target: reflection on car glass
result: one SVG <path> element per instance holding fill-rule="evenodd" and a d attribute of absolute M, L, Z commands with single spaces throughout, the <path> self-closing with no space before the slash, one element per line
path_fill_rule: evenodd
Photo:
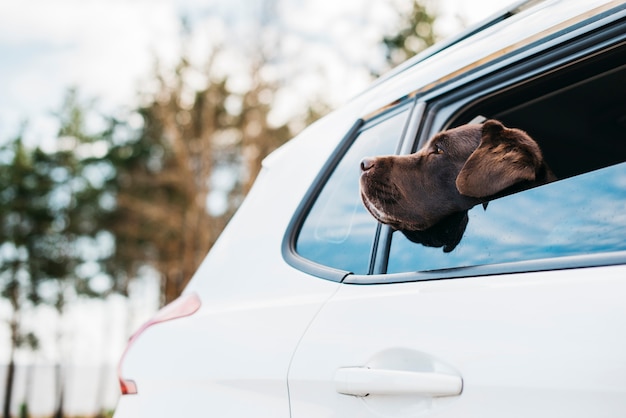
<path fill-rule="evenodd" d="M 393 234 L 387 273 L 414 271 L 422 271 L 578 255 L 626 251 L 626 162 L 616 165 L 491 201 L 486 210 L 478 206 L 468 212 L 467 227 L 463 237 L 453 252 L 445 253 L 438 249 L 416 245 L 397 232 Z"/>
<path fill-rule="evenodd" d="M 361 203 L 358 190 L 359 184 L 359 162 L 364 155 L 381 154 L 393 154 L 397 148 L 408 114 L 406 109 L 374 124 L 366 125 L 335 169 L 317 198 L 299 233 L 296 244 L 296 251 L 302 256 L 323 265 L 364 275 L 369 270 L 370 254 L 377 227 L 377 223 L 367 212 Z"/>
<path fill-rule="evenodd" d="M 500 195 L 529 188 L 556 180 L 555 176 L 547 165 L 537 143 L 522 130 L 507 127 L 495 120 L 489 120 L 482 124 L 468 124 L 441 132 L 432 137 L 418 152 L 409 155 L 372 157 L 362 159 L 360 183 L 363 204 L 378 221 L 406 233 L 409 239 L 426 245 L 443 247 L 446 252 L 452 251 L 460 239 L 467 221 L 464 215 L 466 211 L 476 205 Z"/>

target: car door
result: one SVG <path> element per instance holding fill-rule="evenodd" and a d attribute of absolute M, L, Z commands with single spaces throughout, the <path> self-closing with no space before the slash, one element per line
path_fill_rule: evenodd
<path fill-rule="evenodd" d="M 626 415 L 626 239 L 626 163 L 621 163 L 489 202 L 487 209 L 479 206 L 469 211 L 467 231 L 451 259 L 438 248 L 426 248 L 408 241 L 400 232 L 392 232 L 388 266 L 390 275 L 348 275 L 337 293 L 329 300 L 306 331 L 290 364 L 289 387 L 292 417 L 412 417 L 427 413 L 440 417 L 556 417 L 614 417 Z M 420 265 L 423 271 L 408 272 Z"/>
<path fill-rule="evenodd" d="M 428 413 L 440 417 L 617 417 L 626 414 L 626 308 L 624 302 L 626 269 L 623 265 L 592 268 L 381 285 L 345 285 L 320 313 L 305 335 L 292 361 L 289 380 L 292 417 L 413 417 Z"/>

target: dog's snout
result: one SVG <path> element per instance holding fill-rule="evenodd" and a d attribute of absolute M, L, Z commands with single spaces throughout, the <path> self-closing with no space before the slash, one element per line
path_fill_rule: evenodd
<path fill-rule="evenodd" d="M 368 171 L 374 167 L 375 163 L 375 159 L 373 158 L 366 157 L 361 160 L 360 165 L 361 171 L 365 172 Z"/>

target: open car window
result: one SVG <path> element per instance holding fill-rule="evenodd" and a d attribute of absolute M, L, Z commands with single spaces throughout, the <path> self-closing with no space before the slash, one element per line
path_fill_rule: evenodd
<path fill-rule="evenodd" d="M 490 201 L 485 209 L 481 204 L 440 227 L 446 234 L 460 234 L 460 241 L 451 248 L 431 247 L 413 242 L 409 233 L 392 232 L 385 273 L 423 272 L 527 261 L 564 258 L 582 255 L 610 254 L 626 250 L 626 148 L 626 45 L 621 45 L 601 54 L 593 54 L 587 59 L 514 85 L 508 85 L 469 96 L 459 93 L 460 101 L 441 107 L 440 115 L 433 116 L 431 137 L 435 132 L 464 124 L 480 115 L 503 122 L 507 127 L 523 129 L 538 143 L 548 164 L 559 181 Z"/>
<path fill-rule="evenodd" d="M 388 273 L 412 271 L 425 271 L 544 259 L 626 251 L 626 167 L 626 163 L 616 165 L 491 201 L 486 208 L 480 205 L 470 209 L 463 237 L 457 247 L 447 254 L 440 249 L 414 244 L 400 232 L 395 231 L 389 259 Z"/>

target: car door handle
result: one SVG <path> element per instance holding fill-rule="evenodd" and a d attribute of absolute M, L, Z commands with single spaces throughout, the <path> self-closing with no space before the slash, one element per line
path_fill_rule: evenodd
<path fill-rule="evenodd" d="M 376 369 L 360 367 L 339 368 L 335 373 L 334 380 L 338 393 L 362 397 L 370 395 L 404 395 L 411 394 L 434 397 L 451 396 L 459 395 L 462 391 L 463 383 L 461 376 L 432 372 L 419 372 L 384 369 Z"/>

